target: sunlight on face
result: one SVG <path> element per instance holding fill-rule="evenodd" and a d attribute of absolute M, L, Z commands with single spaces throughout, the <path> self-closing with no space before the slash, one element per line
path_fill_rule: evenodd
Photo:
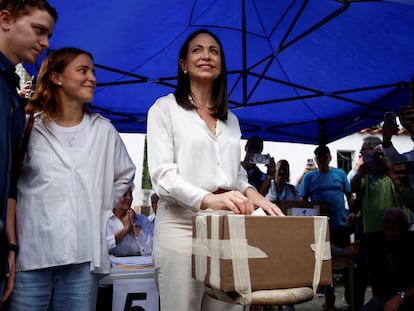
<path fill-rule="evenodd" d="M 186 60 L 182 60 L 182 65 L 188 72 L 190 79 L 204 79 L 214 81 L 221 73 L 221 56 L 219 44 L 211 35 L 203 33 L 196 36 L 189 44 L 189 48 L 187 58 Z"/>
<path fill-rule="evenodd" d="M 61 92 L 64 98 L 77 101 L 82 104 L 92 101 L 94 96 L 94 91 L 96 87 L 96 82 L 94 66 L 92 59 L 88 55 L 84 54 L 80 54 L 70 63 L 68 65 L 59 76 L 59 81 L 62 87 Z"/>

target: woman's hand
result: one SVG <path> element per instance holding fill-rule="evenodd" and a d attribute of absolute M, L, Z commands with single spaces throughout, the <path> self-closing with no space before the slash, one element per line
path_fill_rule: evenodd
<path fill-rule="evenodd" d="M 122 222 L 124 226 L 124 229 L 126 229 L 128 233 L 131 229 L 132 229 L 134 221 L 135 214 L 133 210 L 131 209 L 129 209 L 121 219 Z"/>
<path fill-rule="evenodd" d="M 209 194 L 205 196 L 203 200 L 201 205 L 201 209 L 205 209 L 209 208 L 215 210 L 228 210 L 232 211 L 236 214 L 243 214 L 248 215 L 252 213 L 254 209 L 254 207 L 251 201 L 239 191 L 229 191 L 224 193 L 216 194 Z"/>
<path fill-rule="evenodd" d="M 284 216 L 283 212 L 280 209 L 277 205 L 271 202 L 260 194 L 256 189 L 252 188 L 247 188 L 245 192 L 245 194 L 249 200 L 254 205 L 254 209 L 261 207 L 262 209 L 270 215 L 275 216 Z"/>
<path fill-rule="evenodd" d="M 230 191 L 219 194 L 209 194 L 205 196 L 203 200 L 201 205 L 201 209 L 206 209 L 208 208 L 216 210 L 228 210 L 232 211 L 236 214 L 250 215 L 255 209 L 260 207 L 270 215 L 275 216 L 284 216 L 283 212 L 280 209 L 277 205 L 271 202 L 261 195 L 256 189 L 252 188 L 246 188 L 245 195 L 238 191 Z"/>

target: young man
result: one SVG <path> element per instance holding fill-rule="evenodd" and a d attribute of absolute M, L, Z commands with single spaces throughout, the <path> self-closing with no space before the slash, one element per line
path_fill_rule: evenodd
<path fill-rule="evenodd" d="M 346 209 L 344 197 L 346 196 L 348 202 L 351 202 L 351 192 L 349 183 L 346 174 L 343 170 L 329 166 L 331 159 L 331 153 L 327 146 L 323 145 L 317 147 L 314 151 L 317 170 L 313 170 L 304 175 L 300 188 L 299 194 L 301 197 L 302 201 L 324 201 L 329 204 L 330 214 L 329 222 L 331 245 L 336 247 L 343 248 L 350 244 L 350 230 L 347 223 L 348 210 Z M 335 298 L 333 287 L 326 286 L 325 291 L 326 296 L 325 299 L 326 303 L 325 307 L 325 311 L 334 310 Z M 345 292 L 345 299 L 348 300 L 349 283 L 347 277 L 348 273 L 344 272 Z"/>
<path fill-rule="evenodd" d="M 8 198 L 15 198 L 16 192 L 14 163 L 25 123 L 25 116 L 24 112 L 25 100 L 19 97 L 16 91 L 19 83 L 19 78 L 15 73 L 15 66 L 20 62 L 34 63 L 43 51 L 49 48 L 49 39 L 52 34 L 54 26 L 57 20 L 57 11 L 45 0 L 0 0 L 0 222 L 1 247 L 0 256 L 0 306 L 8 297 L 11 293 L 14 275 L 14 260 L 18 249 L 14 232 L 7 231 L 8 239 L 5 234 L 6 227 L 5 222 L 6 218 L 13 218 L 14 206 L 7 210 L 7 204 Z"/>

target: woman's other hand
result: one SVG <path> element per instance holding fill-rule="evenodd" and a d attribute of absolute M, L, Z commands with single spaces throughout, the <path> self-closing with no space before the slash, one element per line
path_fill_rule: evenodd
<path fill-rule="evenodd" d="M 212 193 L 205 196 L 203 200 L 201 205 L 201 209 L 205 209 L 209 208 L 215 210 L 228 210 L 232 211 L 236 214 L 243 214 L 248 215 L 252 213 L 254 209 L 252 202 L 244 195 L 238 191 L 229 191 L 218 194 L 214 194 Z"/>

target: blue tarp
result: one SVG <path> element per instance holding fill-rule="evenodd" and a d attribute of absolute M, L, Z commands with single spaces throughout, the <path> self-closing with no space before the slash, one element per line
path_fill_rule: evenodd
<path fill-rule="evenodd" d="M 414 70 L 414 1 L 401 1 L 267 0 L 124 0 L 120 1 L 106 0 L 49 0 L 60 14 L 51 43 L 51 49 L 67 46 L 77 46 L 92 52 L 95 58 L 98 85 L 93 103 L 94 109 L 109 118 L 121 132 L 146 133 L 146 114 L 155 99 L 174 90 L 178 50 L 189 33 L 199 28 L 206 28 L 216 33 L 223 42 L 229 74 L 230 109 L 239 117 L 244 138 L 256 134 L 270 141 L 310 143 L 330 142 L 380 122 L 385 111 L 392 110 L 398 111 L 399 106 L 408 102 L 408 82 Z"/>

